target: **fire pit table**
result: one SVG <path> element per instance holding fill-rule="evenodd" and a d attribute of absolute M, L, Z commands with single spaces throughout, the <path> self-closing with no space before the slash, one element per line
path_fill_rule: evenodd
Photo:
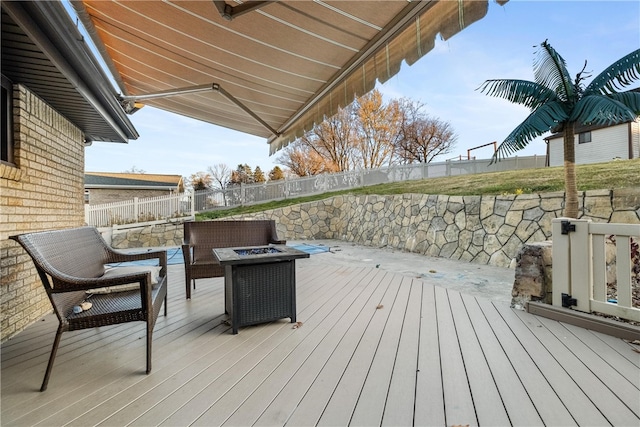
<path fill-rule="evenodd" d="M 255 247 L 218 248 L 213 249 L 213 254 L 218 263 L 225 267 L 225 308 L 231 319 L 232 329 L 233 334 L 238 334 L 238 327 L 272 321 L 283 318 L 290 318 L 292 323 L 296 321 L 295 260 L 309 257 L 308 253 L 282 245 L 270 245 Z"/>

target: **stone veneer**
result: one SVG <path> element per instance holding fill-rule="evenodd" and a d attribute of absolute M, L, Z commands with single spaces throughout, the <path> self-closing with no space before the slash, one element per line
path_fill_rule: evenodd
<path fill-rule="evenodd" d="M 3 342 L 51 310 L 51 305 L 30 258 L 17 243 L 8 238 L 12 235 L 27 232 L 81 226 L 84 222 L 83 188 L 84 184 L 84 136 L 80 130 L 22 85 L 13 85 L 14 165 L 0 164 L 0 301 L 1 337 Z"/>
<path fill-rule="evenodd" d="M 503 267 L 514 267 L 516 257 L 525 243 L 542 242 L 551 239 L 551 220 L 561 215 L 564 198 L 562 192 L 544 194 L 496 196 L 456 196 L 409 194 L 401 195 L 344 195 L 248 215 L 235 216 L 236 219 L 275 219 L 280 237 L 290 240 L 334 239 L 375 247 L 389 247 L 411 252 Z M 602 222 L 640 223 L 640 189 L 627 189 L 586 191 L 580 196 L 582 217 Z M 156 246 L 179 246 L 182 241 L 182 225 L 166 225 L 159 228 L 152 226 L 113 235 L 112 246 L 122 248 Z"/>

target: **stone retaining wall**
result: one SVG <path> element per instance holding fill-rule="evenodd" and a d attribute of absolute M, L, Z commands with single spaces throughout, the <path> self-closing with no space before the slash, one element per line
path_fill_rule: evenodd
<path fill-rule="evenodd" d="M 525 243 L 542 242 L 551 239 L 551 220 L 561 215 L 565 194 L 557 193 L 493 196 L 456 196 L 411 194 L 399 195 L 344 195 L 248 215 L 236 216 L 242 219 L 275 219 L 280 237 L 290 240 L 334 239 L 375 247 L 389 247 L 411 252 L 503 267 L 515 267 L 515 260 Z M 580 194 L 580 210 L 582 217 L 602 222 L 640 223 L 640 188 L 588 191 Z M 167 224 L 113 235 L 112 246 L 122 248 L 164 246 L 179 246 L 182 241 L 182 225 Z"/>

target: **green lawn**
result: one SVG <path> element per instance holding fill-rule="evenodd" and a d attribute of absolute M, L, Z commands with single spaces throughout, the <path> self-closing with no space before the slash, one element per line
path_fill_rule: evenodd
<path fill-rule="evenodd" d="M 224 210 L 220 210 L 199 214 L 197 219 L 211 219 L 257 212 L 326 198 L 343 194 L 371 194 L 386 195 L 410 193 L 426 194 L 471 195 L 531 194 L 564 191 L 563 167 L 543 168 L 490 173 L 398 182 L 328 193 Z M 634 159 L 587 165 L 577 165 L 577 178 L 579 191 L 599 189 L 613 189 L 635 187 L 640 187 L 640 159 Z"/>

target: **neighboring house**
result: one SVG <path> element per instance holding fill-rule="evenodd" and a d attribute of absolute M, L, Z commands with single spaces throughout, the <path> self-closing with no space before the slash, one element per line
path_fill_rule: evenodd
<path fill-rule="evenodd" d="M 85 203 L 92 205 L 129 200 L 136 198 L 143 198 L 170 195 L 176 193 L 184 192 L 184 185 L 182 176 L 178 175 L 145 174 L 135 173 L 114 173 L 86 172 L 84 185 Z"/>
<path fill-rule="evenodd" d="M 111 141 L 124 143 L 139 136 L 116 98 L 116 93 L 61 2 L 31 2 L 1 1 L 2 62 L 2 141 L 0 153 L 0 257 L 2 261 L 0 276 L 0 298 L 1 340 L 5 341 L 51 310 L 51 306 L 31 260 L 17 243 L 8 238 L 13 235 L 27 232 L 80 226 L 84 224 L 84 149 L 92 141 Z"/>
<path fill-rule="evenodd" d="M 640 117 L 634 121 L 612 126 L 596 126 L 576 128 L 575 141 L 575 164 L 581 164 L 605 162 L 615 159 L 629 159 L 640 158 Z M 545 138 L 547 145 L 547 155 L 549 166 L 563 166 L 564 160 L 563 133 L 557 133 Z"/>

